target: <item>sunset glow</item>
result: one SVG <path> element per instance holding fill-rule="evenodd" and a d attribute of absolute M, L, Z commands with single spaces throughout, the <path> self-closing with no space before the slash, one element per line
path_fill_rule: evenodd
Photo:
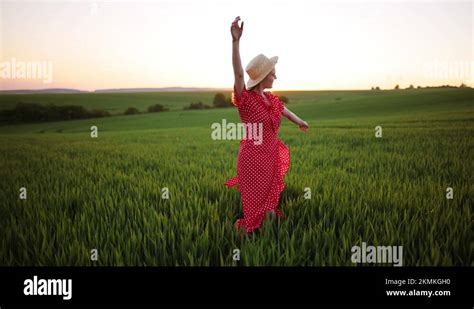
<path fill-rule="evenodd" d="M 428 86 L 449 84 L 458 86 L 462 83 L 472 86 L 474 70 L 472 30 L 473 2 L 345 1 L 258 1 L 108 1 L 52 2 L 1 1 L 0 60 L 4 76 L 0 79 L 0 90 L 13 89 L 70 88 L 89 90 L 109 88 L 192 87 L 233 88 L 230 24 L 239 15 L 245 24 L 240 46 L 243 68 L 255 55 L 279 56 L 276 72 L 275 90 L 306 89 L 369 89 L 373 86 L 392 89 L 397 83 L 403 88 L 413 85 Z M 14 78 L 5 75 L 7 67 L 13 60 L 21 62 L 50 62 L 52 66 L 52 78 L 49 84 L 38 78 Z"/>

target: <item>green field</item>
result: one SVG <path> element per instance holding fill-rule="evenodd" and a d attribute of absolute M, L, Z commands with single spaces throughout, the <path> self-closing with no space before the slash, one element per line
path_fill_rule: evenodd
<path fill-rule="evenodd" d="M 170 108 L 169 112 L 58 122 L 0 126 L 0 236 L 0 266 L 58 266 L 95 265 L 100 266 L 237 265 L 356 266 L 351 261 L 351 248 L 355 245 L 403 246 L 403 266 L 474 266 L 473 206 L 474 89 L 415 89 L 415 90 L 280 92 L 290 99 L 289 108 L 310 124 L 307 135 L 286 119 L 281 120 L 280 138 L 290 148 L 291 166 L 285 178 L 286 187 L 280 198 L 280 208 L 287 218 L 279 223 L 266 220 L 260 232 L 244 237 L 234 230 L 233 223 L 241 214 L 240 195 L 238 191 L 225 187 L 222 183 L 235 175 L 239 141 L 213 141 L 210 136 L 212 122 L 239 121 L 237 110 L 233 108 L 183 112 L 182 107 L 196 101 L 211 104 L 214 93 L 70 94 L 0 95 L 0 109 L 10 108 L 17 102 L 72 104 L 104 108 L 117 115 L 132 105 L 144 111 L 147 106 L 158 103 Z M 99 137 L 93 140 L 89 134 L 92 124 L 99 128 Z M 232 261 L 233 249 L 241 249 L 241 262 Z M 27 200 L 19 200 L 20 187 L 27 187 Z M 375 126 L 383 126 L 383 138 L 375 138 Z M 161 199 L 162 187 L 169 187 L 170 199 Z M 91 249 L 98 249 L 98 261 L 90 261 Z M 453 187 L 453 199 L 446 199 L 446 187 Z M 312 199 L 304 199 L 305 187 L 311 188 Z"/>

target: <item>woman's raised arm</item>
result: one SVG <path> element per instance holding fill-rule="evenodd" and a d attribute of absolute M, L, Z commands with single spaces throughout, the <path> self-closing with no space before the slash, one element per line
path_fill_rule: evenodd
<path fill-rule="evenodd" d="M 243 90 L 244 84 L 245 86 L 244 79 L 244 71 L 242 67 L 240 56 L 239 46 L 240 38 L 243 31 L 244 21 L 239 28 L 238 21 L 240 20 L 240 16 L 236 17 L 231 26 L 232 44 L 232 62 L 233 66 L 235 83 L 235 87 L 237 92 L 235 95 L 239 98 Z"/>

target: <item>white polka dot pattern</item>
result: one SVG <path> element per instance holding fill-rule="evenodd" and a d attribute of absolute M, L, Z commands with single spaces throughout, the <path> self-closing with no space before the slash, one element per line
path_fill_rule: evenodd
<path fill-rule="evenodd" d="M 279 196 L 285 186 L 283 178 L 290 166 L 290 156 L 288 148 L 278 137 L 278 131 L 281 121 L 281 116 L 284 106 L 278 97 L 268 92 L 264 92 L 272 106 L 268 106 L 263 97 L 253 91 L 249 91 L 244 87 L 242 94 L 237 98 L 235 85 L 232 97 L 232 102 L 238 109 L 240 117 L 242 123 L 263 123 L 263 140 L 261 144 L 256 144 L 250 139 L 241 139 L 237 162 L 237 176 L 226 181 L 225 185 L 229 187 L 235 186 L 241 193 L 243 212 L 243 219 L 237 220 L 236 225 L 239 230 L 242 226 L 248 233 L 260 228 L 267 211 L 274 211 L 278 218 L 283 215 L 278 208 Z"/>

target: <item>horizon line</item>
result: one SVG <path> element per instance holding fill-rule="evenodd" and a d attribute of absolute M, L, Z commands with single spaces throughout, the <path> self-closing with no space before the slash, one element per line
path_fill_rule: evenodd
<path fill-rule="evenodd" d="M 0 89 L 1 93 L 10 92 L 17 92 L 54 91 L 54 90 L 58 91 L 62 90 L 67 91 L 72 91 L 88 93 L 95 93 L 103 91 L 119 91 L 126 92 L 126 90 L 150 90 L 146 92 L 153 92 L 153 90 L 188 89 L 197 91 L 204 90 L 203 92 L 210 91 L 210 90 L 233 91 L 233 87 L 192 87 L 174 86 L 172 87 L 142 87 L 120 88 L 105 88 L 90 90 L 86 90 L 75 88 L 63 88 L 59 87 L 53 88 L 41 88 L 33 89 L 29 88 L 9 89 Z M 353 88 L 345 89 L 341 88 L 323 89 L 278 89 L 266 88 L 265 91 L 286 92 L 296 91 L 300 92 L 309 91 L 369 91 L 376 90 L 376 87 L 366 88 Z M 446 88 L 450 87 L 455 88 L 462 88 L 461 85 L 456 85 L 446 84 L 444 85 L 429 86 L 413 85 L 412 89 L 435 88 Z M 379 88 L 378 90 L 407 90 L 411 88 L 408 87 L 396 89 L 395 87 L 389 88 Z M 473 88 L 470 85 L 463 83 L 466 88 Z M 167 91 L 170 92 L 186 92 L 184 91 Z"/>

